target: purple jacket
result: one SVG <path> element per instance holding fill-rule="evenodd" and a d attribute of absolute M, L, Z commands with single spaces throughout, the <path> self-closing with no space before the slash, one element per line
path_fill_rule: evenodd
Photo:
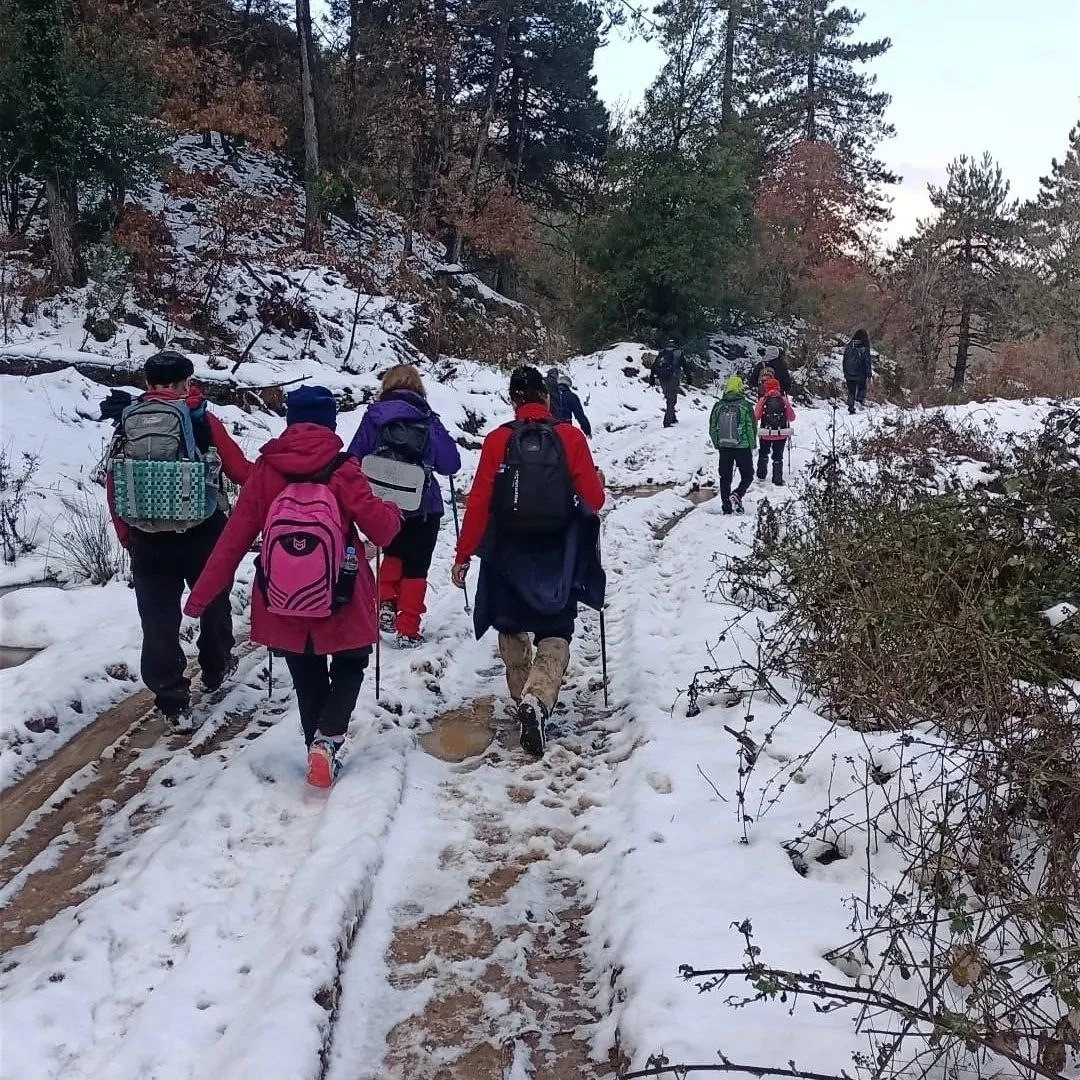
<path fill-rule="evenodd" d="M 424 398 L 408 390 L 394 390 L 388 397 L 375 401 L 367 408 L 360 425 L 349 447 L 348 453 L 360 460 L 377 450 L 381 426 L 393 420 L 428 419 L 430 434 L 425 465 L 435 473 L 451 476 L 461 469 L 460 453 L 456 444 L 438 417 Z M 427 515 L 442 515 L 444 508 L 442 494 L 438 483 L 433 477 L 427 488 L 421 508 L 412 516 Z"/>

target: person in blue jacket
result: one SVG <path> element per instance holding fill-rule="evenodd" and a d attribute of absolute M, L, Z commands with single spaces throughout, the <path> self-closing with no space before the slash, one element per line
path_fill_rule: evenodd
<path fill-rule="evenodd" d="M 551 415 L 556 421 L 569 422 L 576 420 L 587 438 L 591 438 L 591 425 L 585 413 L 580 399 L 574 390 L 569 375 L 559 372 L 555 367 L 547 371 L 546 380 Z"/>

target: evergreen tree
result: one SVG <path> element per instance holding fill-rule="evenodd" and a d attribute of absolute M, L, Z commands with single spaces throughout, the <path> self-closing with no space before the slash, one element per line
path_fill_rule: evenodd
<path fill-rule="evenodd" d="M 881 141 L 895 133 L 884 117 L 891 96 L 875 89 L 875 76 L 860 69 L 892 47 L 889 38 L 866 42 L 852 40 L 864 15 L 833 0 L 770 0 L 767 35 L 769 40 L 768 86 L 757 103 L 752 116 L 773 159 L 781 158 L 798 142 L 826 142 L 836 147 L 862 191 L 866 193 L 865 212 L 869 219 L 882 219 L 888 209 L 874 190 L 876 185 L 896 183 L 899 178 L 887 170 L 875 153 Z"/>
<path fill-rule="evenodd" d="M 107 11 L 97 22 L 89 4 L 76 7 L 56 0 L 11 0 L 7 7 L 0 47 L 0 150 L 4 170 L 34 177 L 46 186 L 53 277 L 59 284 L 82 284 L 86 277 L 78 237 L 80 194 L 121 203 L 125 193 L 146 179 L 163 141 L 147 120 L 151 103 L 150 82 L 125 30 Z"/>
<path fill-rule="evenodd" d="M 946 187 L 929 186 L 931 203 L 939 213 L 938 219 L 922 231 L 941 254 L 948 273 L 952 296 L 953 328 L 955 335 L 955 358 L 951 383 L 954 391 L 964 388 L 972 348 L 984 347 L 994 342 L 1009 265 L 1009 257 L 1016 247 L 1016 208 L 1000 167 L 987 152 L 979 161 L 962 155 L 948 166 Z"/>

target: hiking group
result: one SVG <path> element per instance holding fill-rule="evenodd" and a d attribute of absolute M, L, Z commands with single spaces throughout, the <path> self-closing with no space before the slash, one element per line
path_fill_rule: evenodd
<path fill-rule="evenodd" d="M 250 462 L 193 385 L 194 364 L 180 353 L 166 350 L 148 359 L 144 369 L 146 392 L 137 398 L 114 390 L 100 412 L 115 425 L 106 460 L 105 485 L 117 535 L 129 554 L 142 635 L 141 674 L 161 715 L 178 732 L 194 724 L 186 657 L 180 643 L 182 613 L 199 619 L 198 658 L 204 691 L 218 690 L 235 668 L 230 591 L 244 554 L 259 540 L 251 598 L 251 640 L 285 659 L 293 682 L 307 751 L 307 780 L 315 787 L 330 787 L 341 766 L 341 749 L 380 630 L 405 649 L 421 643 L 427 581 L 445 507 L 437 475 L 452 478 L 462 468 L 458 448 L 428 401 L 422 379 L 412 365 L 395 365 L 383 376 L 378 398 L 368 408 L 347 450 L 338 435 L 335 396 L 323 387 L 305 386 L 286 394 L 286 428 Z M 515 418 L 487 435 L 459 534 L 451 580 L 464 589 L 472 558 L 479 556 L 480 568 L 473 617 L 476 637 L 495 628 L 525 751 L 543 755 L 548 724 L 567 668 L 579 603 L 602 609 L 605 585 L 597 539 L 605 484 L 587 445 L 588 422 L 573 389 L 555 373 L 558 415 L 552 415 L 553 392 L 538 369 L 522 366 L 509 379 Z M 241 488 L 230 515 L 223 476 Z M 567 408 L 583 428 L 560 418 Z"/>

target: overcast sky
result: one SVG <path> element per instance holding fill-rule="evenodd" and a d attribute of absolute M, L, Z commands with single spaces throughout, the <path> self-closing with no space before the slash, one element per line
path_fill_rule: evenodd
<path fill-rule="evenodd" d="M 927 214 L 926 183 L 943 181 L 946 164 L 960 153 L 980 155 L 988 149 L 1001 163 L 1016 195 L 1027 197 L 1037 190 L 1038 178 L 1049 170 L 1051 158 L 1064 156 L 1069 128 L 1080 120 L 1080 0 L 849 0 L 850 5 L 867 13 L 861 28 L 863 38 L 890 37 L 894 47 L 871 65 L 881 87 L 894 97 L 888 115 L 898 134 L 880 148 L 885 162 L 906 179 L 894 193 L 895 218 L 890 237 L 909 232 L 917 217 Z M 637 102 L 659 68 L 659 52 L 646 42 L 615 40 L 598 55 L 596 66 L 599 93 L 609 105 Z"/>

